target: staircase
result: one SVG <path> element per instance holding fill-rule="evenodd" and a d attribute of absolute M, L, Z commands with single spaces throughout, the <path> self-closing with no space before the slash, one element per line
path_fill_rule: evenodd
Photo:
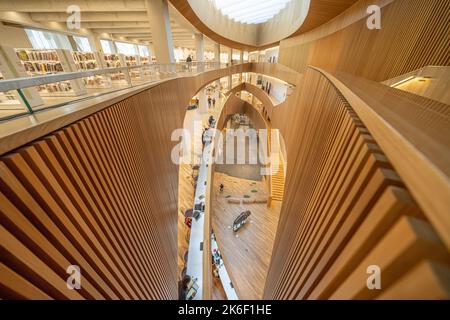
<path fill-rule="evenodd" d="M 284 188 L 285 181 L 284 172 L 284 166 L 282 157 L 280 155 L 279 162 L 279 168 L 277 174 L 272 176 L 272 200 L 277 201 L 281 201 L 283 200 Z"/>

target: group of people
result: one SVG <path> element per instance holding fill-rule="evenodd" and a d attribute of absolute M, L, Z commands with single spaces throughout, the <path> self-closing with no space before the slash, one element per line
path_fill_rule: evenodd
<path fill-rule="evenodd" d="M 208 107 L 211 108 L 211 106 L 215 107 L 216 100 L 215 97 L 208 96 L 207 100 L 208 102 Z"/>

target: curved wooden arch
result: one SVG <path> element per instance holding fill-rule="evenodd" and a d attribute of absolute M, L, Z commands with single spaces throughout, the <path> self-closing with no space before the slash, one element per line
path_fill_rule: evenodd
<path fill-rule="evenodd" d="M 1 297 L 49 298 L 147 298 L 176 299 L 176 227 L 178 171 L 170 156 L 175 143 L 170 139 L 173 129 L 181 127 L 187 101 L 203 86 L 221 77 L 240 72 L 262 72 L 298 85 L 283 108 L 273 108 L 272 125 L 280 129 L 286 142 L 289 163 L 283 205 L 275 243 L 275 248 L 265 291 L 265 298 L 373 298 L 375 293 L 366 289 L 365 269 L 369 261 L 375 260 L 383 267 L 384 295 L 393 297 L 399 291 L 397 280 L 408 281 L 422 275 L 423 265 L 448 264 L 450 195 L 448 106 L 367 80 L 347 75 L 309 68 L 301 74 L 279 65 L 247 64 L 187 77 L 169 80 L 78 104 L 77 111 L 61 108 L 50 111 L 54 117 L 34 125 L 30 119 L 17 120 L 26 127 L 8 131 L 0 139 L 1 154 L 0 163 L 2 224 L 0 228 L 2 250 L 6 252 L 0 273 Z M 68 291 L 63 280 L 67 262 L 72 259 L 80 263 L 85 279 L 82 292 Z"/>
<path fill-rule="evenodd" d="M 298 30 L 293 33 L 290 37 L 298 35 L 313 29 L 323 24 L 337 16 L 359 0 L 336 0 L 316 1 L 312 0 L 310 4 L 310 8 L 307 16 L 305 20 Z M 173 6 L 198 30 L 209 38 L 222 45 L 240 50 L 254 51 L 255 50 L 263 50 L 277 45 L 280 42 L 276 42 L 263 46 L 255 46 L 242 43 L 223 37 L 213 30 L 206 26 L 196 14 L 189 4 L 188 0 L 170 0 Z"/>
<path fill-rule="evenodd" d="M 243 90 L 234 90 L 241 86 L 236 86 L 230 93 L 224 105 L 218 120 L 217 123 L 217 129 L 221 130 L 224 126 L 230 115 L 238 113 L 247 113 L 252 121 L 259 124 L 264 123 L 264 128 L 269 128 L 270 124 L 266 121 L 260 111 L 256 109 L 253 105 L 242 99 L 234 94 Z"/>

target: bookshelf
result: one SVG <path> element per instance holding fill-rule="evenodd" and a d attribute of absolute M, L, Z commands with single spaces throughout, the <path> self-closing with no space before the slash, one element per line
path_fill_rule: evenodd
<path fill-rule="evenodd" d="M 101 55 L 97 52 L 83 52 L 75 51 L 71 53 L 73 57 L 78 70 L 81 71 L 86 71 L 95 69 L 104 68 L 105 63 L 101 59 Z M 111 87 L 111 80 L 108 75 L 98 75 L 94 76 L 83 78 L 83 82 L 86 88 L 107 88 Z"/>
<path fill-rule="evenodd" d="M 126 65 L 129 66 L 135 66 L 142 65 L 141 61 L 141 57 L 138 55 L 126 55 L 124 56 L 126 63 Z M 130 70 L 130 73 L 131 79 L 138 80 L 142 80 L 144 75 L 143 72 L 144 71 L 140 68 L 141 69 L 134 69 Z"/>
<path fill-rule="evenodd" d="M 27 73 L 31 76 L 51 74 L 66 72 L 73 72 L 78 70 L 77 65 L 70 51 L 63 49 L 16 49 L 16 53 Z M 79 78 L 74 80 L 64 81 L 43 85 L 37 87 L 40 95 L 44 97 L 56 97 L 77 96 L 87 94 L 86 89 L 83 83 Z"/>
<path fill-rule="evenodd" d="M 14 48 L 6 46 L 0 46 L 0 80 L 27 77 L 28 75 L 24 67 L 16 54 Z M 0 92 L 0 110 L 26 110 L 25 102 L 20 96 L 17 91 Z M 35 88 L 24 88 L 22 92 L 30 107 L 35 107 L 45 104 Z"/>
<path fill-rule="evenodd" d="M 16 93 L 12 91 L 8 91 L 6 92 L 0 92 L 0 109 L 3 110 L 23 110 L 23 106 L 20 100 L 19 99 L 19 95 Z M 0 81 L 4 79 L 3 75 L 0 71 Z"/>
<path fill-rule="evenodd" d="M 104 56 L 104 60 L 107 68 L 116 68 L 124 66 L 127 66 L 127 62 L 125 56 L 122 54 L 105 54 Z M 131 84 L 131 80 L 130 76 L 128 72 L 120 72 L 116 73 L 110 74 L 111 79 L 113 83 L 113 84 L 122 85 L 129 85 Z"/>
<path fill-rule="evenodd" d="M 150 63 L 150 58 L 147 56 L 140 56 L 140 60 L 142 65 L 149 65 Z"/>

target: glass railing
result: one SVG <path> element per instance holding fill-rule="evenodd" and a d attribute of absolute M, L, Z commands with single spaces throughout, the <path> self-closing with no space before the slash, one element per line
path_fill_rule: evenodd
<path fill-rule="evenodd" d="M 101 69 L 94 69 L 86 71 L 56 73 L 4 80 L 0 80 L 0 121 L 4 122 L 11 119 L 43 110 L 57 107 L 118 91 L 148 84 L 162 80 L 187 75 L 193 75 L 201 72 L 223 68 L 229 65 L 216 62 L 198 62 L 184 63 L 154 64 Z"/>

